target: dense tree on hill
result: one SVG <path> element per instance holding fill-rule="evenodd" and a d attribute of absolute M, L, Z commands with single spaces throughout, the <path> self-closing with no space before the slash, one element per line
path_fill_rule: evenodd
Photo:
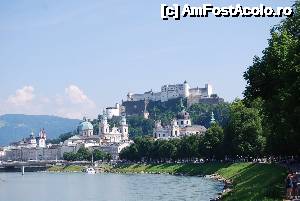
<path fill-rule="evenodd" d="M 244 93 L 247 101 L 252 101 L 258 98 L 262 99 L 262 106 L 264 114 L 264 120 L 267 128 L 267 146 L 270 153 L 280 155 L 300 155 L 300 148 L 299 144 L 300 138 L 300 1 L 297 0 L 294 6 L 294 16 L 284 19 L 282 23 L 271 30 L 271 39 L 269 39 L 268 47 L 264 50 L 262 58 L 255 57 L 253 61 L 253 65 L 248 68 L 244 75 L 247 85 L 246 89 Z"/>
<path fill-rule="evenodd" d="M 204 125 L 207 129 L 210 125 L 211 115 L 212 111 L 216 120 L 221 126 L 225 126 L 227 124 L 229 116 L 229 103 L 212 104 L 208 104 L 198 103 L 199 104 L 194 104 L 189 108 L 186 110 L 190 113 L 192 121 L 195 124 Z"/>
<path fill-rule="evenodd" d="M 183 99 L 182 104 L 190 114 L 193 123 L 196 124 L 202 125 L 208 128 L 210 124 L 211 114 L 214 111 L 215 118 L 218 123 L 222 126 L 226 125 L 228 120 L 229 110 L 229 104 L 227 103 L 214 104 L 198 103 L 192 105 L 191 107 L 187 108 L 187 100 Z M 150 118 L 154 120 L 160 120 L 162 123 L 162 125 L 168 125 L 172 119 L 176 117 L 177 113 L 181 111 L 182 109 L 181 103 L 180 99 L 175 99 L 170 102 L 164 103 L 158 102 L 152 103 L 151 107 L 149 107 Z"/>
<path fill-rule="evenodd" d="M 129 127 L 129 134 L 131 139 L 133 139 L 138 136 L 148 135 L 152 135 L 153 134 L 154 122 L 152 119 L 144 119 L 143 117 L 139 116 L 131 116 L 127 118 L 127 122 Z"/>

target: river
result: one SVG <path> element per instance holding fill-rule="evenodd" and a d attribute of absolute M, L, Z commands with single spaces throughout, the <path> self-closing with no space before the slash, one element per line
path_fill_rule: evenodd
<path fill-rule="evenodd" d="M 26 172 L 23 176 L 19 173 L 0 173 L 0 200 L 3 201 L 143 201 L 161 201 L 168 200 L 172 201 L 179 200 L 204 201 L 216 197 L 218 192 L 222 191 L 223 185 L 222 183 L 206 178 L 199 177 L 185 176 L 138 174 L 115 174 L 107 173 L 91 175 L 84 173 L 56 173 L 38 172 L 32 173 Z"/>

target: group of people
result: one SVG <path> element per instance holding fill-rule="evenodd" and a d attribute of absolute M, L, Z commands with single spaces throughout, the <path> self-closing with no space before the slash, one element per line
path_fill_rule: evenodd
<path fill-rule="evenodd" d="M 287 175 L 286 182 L 286 190 L 287 194 L 286 195 L 287 199 L 297 199 L 299 195 L 299 192 L 298 185 L 300 185 L 298 182 L 299 182 L 298 178 L 298 174 L 295 172 L 291 172 Z"/>

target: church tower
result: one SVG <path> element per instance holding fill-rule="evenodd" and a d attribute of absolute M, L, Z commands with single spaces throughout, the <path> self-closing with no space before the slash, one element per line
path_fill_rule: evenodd
<path fill-rule="evenodd" d="M 190 93 L 189 94 L 190 87 L 186 80 L 185 80 L 183 85 L 184 91 L 184 96 L 185 98 L 189 97 Z"/>
<path fill-rule="evenodd" d="M 214 114 L 215 113 L 211 112 L 211 117 L 210 124 L 213 125 L 211 124 L 216 123 L 214 116 Z"/>
<path fill-rule="evenodd" d="M 122 115 L 122 119 L 121 120 L 119 129 L 122 135 L 120 136 L 122 136 L 122 140 L 126 140 L 130 139 L 128 137 L 128 124 L 126 123 L 126 119 L 125 115 Z"/>
<path fill-rule="evenodd" d="M 38 140 L 38 146 L 41 148 L 45 148 L 46 146 L 46 133 L 44 128 L 40 130 Z"/>
<path fill-rule="evenodd" d="M 180 132 L 177 120 L 175 119 L 174 118 L 171 122 L 171 126 L 170 137 L 178 137 L 180 133 Z"/>
<path fill-rule="evenodd" d="M 107 119 L 106 113 L 104 110 L 103 113 L 101 121 L 99 127 L 99 136 L 102 137 L 104 137 L 102 136 L 109 133 L 109 125 Z"/>

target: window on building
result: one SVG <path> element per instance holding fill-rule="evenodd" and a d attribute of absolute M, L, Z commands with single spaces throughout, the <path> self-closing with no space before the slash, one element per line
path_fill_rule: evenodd
<path fill-rule="evenodd" d="M 165 137 L 165 134 L 163 134 L 163 137 Z"/>
<path fill-rule="evenodd" d="M 181 121 L 181 125 L 185 124 L 184 123 L 184 121 Z"/>

